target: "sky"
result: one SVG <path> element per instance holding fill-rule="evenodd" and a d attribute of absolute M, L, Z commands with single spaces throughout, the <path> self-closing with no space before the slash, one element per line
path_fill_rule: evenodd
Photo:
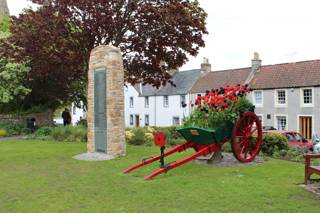
<path fill-rule="evenodd" d="M 199 0 L 202 7 L 208 13 L 207 28 L 209 35 L 205 37 L 206 47 L 201 49 L 197 57 L 190 57 L 189 61 L 179 70 L 195 69 L 200 67 L 204 57 L 208 58 L 212 66 L 212 70 L 219 70 L 246 67 L 251 66 L 251 61 L 254 52 L 259 52 L 263 65 L 320 59 L 320 1 L 318 0 L 215 0 Z M 11 15 L 18 15 L 22 9 L 31 5 L 29 1 L 25 0 L 7 0 Z"/>

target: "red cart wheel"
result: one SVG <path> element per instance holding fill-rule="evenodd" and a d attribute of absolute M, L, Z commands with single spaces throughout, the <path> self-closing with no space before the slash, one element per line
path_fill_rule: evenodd
<path fill-rule="evenodd" d="M 261 148 L 262 142 L 262 132 L 261 123 L 259 119 L 255 113 L 251 112 L 246 112 L 241 116 L 236 123 L 233 134 L 232 149 L 234 155 L 239 161 L 244 163 L 253 161 L 256 156 L 259 152 Z"/>

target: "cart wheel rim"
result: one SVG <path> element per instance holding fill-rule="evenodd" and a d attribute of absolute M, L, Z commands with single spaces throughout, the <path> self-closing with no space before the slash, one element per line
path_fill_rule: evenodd
<path fill-rule="evenodd" d="M 247 112 L 242 115 L 237 121 L 234 129 L 232 145 L 232 150 L 235 157 L 241 162 L 249 162 L 253 161 L 256 156 L 260 151 L 262 143 L 262 132 L 261 123 L 259 119 L 255 113 L 251 112 Z"/>

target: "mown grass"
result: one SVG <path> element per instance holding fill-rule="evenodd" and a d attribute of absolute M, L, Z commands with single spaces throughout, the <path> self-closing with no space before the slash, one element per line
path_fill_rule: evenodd
<path fill-rule="evenodd" d="M 136 163 L 143 157 L 154 155 L 158 153 L 158 148 L 128 146 L 128 156 L 111 161 L 101 162 L 85 162 L 74 160 L 72 156 L 86 151 L 86 145 L 78 143 L 65 143 L 33 141 L 0 142 L 0 212 L 149 212 L 260 212 L 320 212 L 320 203 L 318 197 L 298 187 L 303 181 L 304 168 L 302 164 L 278 160 L 270 160 L 260 165 L 222 168 L 224 167 L 214 167 L 190 163 L 158 177 L 152 181 L 144 181 L 143 177 L 158 168 L 158 163 L 146 167 L 127 175 L 122 174 L 122 170 Z M 170 162 L 191 153 L 178 154 L 169 160 Z"/>

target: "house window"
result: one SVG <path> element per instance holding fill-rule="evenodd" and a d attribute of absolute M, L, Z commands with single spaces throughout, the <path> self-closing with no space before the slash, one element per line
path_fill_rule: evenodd
<path fill-rule="evenodd" d="M 73 109 L 73 115 L 76 115 L 76 106 L 74 104 Z"/>
<path fill-rule="evenodd" d="M 263 104 L 263 96 L 262 91 L 255 91 L 254 94 L 254 102 L 256 106 L 262 106 Z"/>
<path fill-rule="evenodd" d="M 149 108 L 149 97 L 147 95 L 145 98 L 145 108 Z"/>
<path fill-rule="evenodd" d="M 276 103 L 279 105 L 285 105 L 286 103 L 286 90 L 277 90 L 276 93 Z"/>
<path fill-rule="evenodd" d="M 130 108 L 133 108 L 134 106 L 134 98 L 132 97 L 130 97 Z"/>
<path fill-rule="evenodd" d="M 132 126 L 134 123 L 134 115 L 130 115 L 130 125 Z"/>
<path fill-rule="evenodd" d="M 286 130 L 287 128 L 287 117 L 285 116 L 276 116 L 277 125 L 277 129 L 280 130 Z"/>
<path fill-rule="evenodd" d="M 149 115 L 145 115 L 145 126 L 149 126 Z"/>
<path fill-rule="evenodd" d="M 164 96 L 163 101 L 163 103 L 164 107 L 169 107 L 169 100 L 168 96 Z"/>
<path fill-rule="evenodd" d="M 173 125 L 180 125 L 180 118 L 178 117 L 173 117 Z"/>
<path fill-rule="evenodd" d="M 313 104 L 312 89 L 308 88 L 310 89 L 302 89 L 303 97 L 303 104 L 308 105 L 309 105 Z"/>
<path fill-rule="evenodd" d="M 181 95 L 180 98 L 180 107 L 185 107 L 186 101 L 186 96 L 185 95 Z"/>

